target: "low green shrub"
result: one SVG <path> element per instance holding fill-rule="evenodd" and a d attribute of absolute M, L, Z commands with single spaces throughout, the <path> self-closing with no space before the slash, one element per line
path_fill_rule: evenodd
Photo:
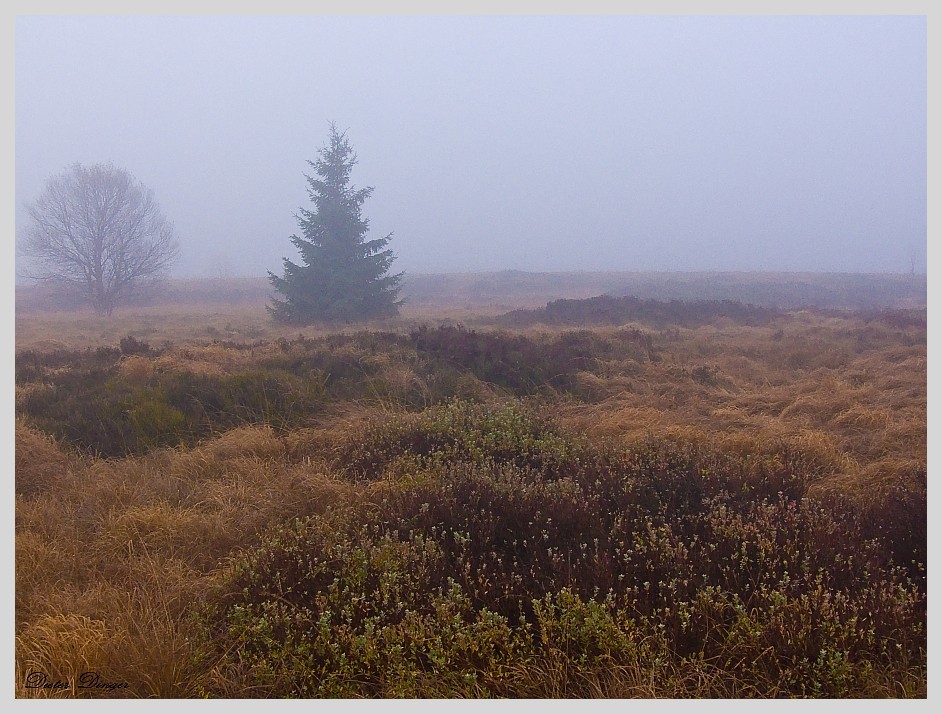
<path fill-rule="evenodd" d="M 481 463 L 490 460 L 539 470 L 545 474 L 559 474 L 568 465 L 572 465 L 589 446 L 583 441 L 561 434 L 548 419 L 542 418 L 516 403 L 509 403 L 497 408 L 485 404 L 453 400 L 413 415 L 405 415 L 393 420 L 372 423 L 349 440 L 338 456 L 337 467 L 357 479 L 379 478 L 390 463 L 401 458 L 411 461 L 446 463 L 457 460 Z"/>

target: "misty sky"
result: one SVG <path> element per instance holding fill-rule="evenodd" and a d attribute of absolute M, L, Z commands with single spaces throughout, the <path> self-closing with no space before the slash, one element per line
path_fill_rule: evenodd
<path fill-rule="evenodd" d="M 182 246 L 177 276 L 280 274 L 282 256 L 297 258 L 288 236 L 296 232 L 295 211 L 309 206 L 304 175 L 327 138 L 329 120 L 346 130 L 359 158 L 352 183 L 376 188 L 364 207 L 373 238 L 393 232 L 394 268 L 418 272 L 503 270 L 743 270 L 903 272 L 926 269 L 927 38 L 925 17 L 318 17 L 46 17 L 17 17 L 15 29 L 15 128 L 17 221 L 24 219 L 21 204 L 38 196 L 46 179 L 72 163 L 113 162 L 153 189 Z"/>

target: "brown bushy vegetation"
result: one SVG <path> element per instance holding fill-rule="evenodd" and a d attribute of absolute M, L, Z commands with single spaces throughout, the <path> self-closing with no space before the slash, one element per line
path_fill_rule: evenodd
<path fill-rule="evenodd" d="M 617 297 L 605 295 L 582 300 L 564 299 L 552 301 L 542 308 L 531 310 L 514 310 L 500 317 L 499 323 L 519 327 L 538 323 L 550 325 L 611 325 L 637 321 L 659 326 L 672 325 L 691 327 L 712 323 L 723 318 L 748 326 L 764 325 L 782 314 L 780 310 L 755 306 L 733 301 L 700 300 L 693 302 L 674 300 L 668 302 L 631 296 Z"/>
<path fill-rule="evenodd" d="M 397 322 L 344 333 L 218 335 L 172 343 L 126 333 L 98 343 L 43 345 L 32 336 L 16 358 L 16 696 L 210 697 L 925 697 L 927 688 L 926 312 L 839 313 L 726 310 L 722 314 L 673 303 L 627 319 L 525 327 Z M 84 671 L 127 687 L 81 689 Z M 27 689 L 27 676 L 39 671 L 61 689 Z"/>

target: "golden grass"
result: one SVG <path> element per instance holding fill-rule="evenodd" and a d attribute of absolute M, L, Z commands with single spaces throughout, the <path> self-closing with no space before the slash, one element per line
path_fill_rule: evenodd
<path fill-rule="evenodd" d="M 926 345 L 912 334 L 915 344 L 900 346 L 893 332 L 878 333 L 873 346 L 861 346 L 856 339 L 853 320 L 833 317 L 816 319 L 804 313 L 792 324 L 768 328 L 699 328 L 672 332 L 662 363 L 646 364 L 640 373 L 634 366 L 607 380 L 592 374 L 580 375 L 581 383 L 604 396 L 596 404 L 572 403 L 560 408 L 560 416 L 568 426 L 594 434 L 634 442 L 653 436 L 709 443 L 741 453 L 762 452 L 767 444 L 785 441 L 805 451 L 846 489 L 865 490 L 926 463 Z M 804 353 L 799 366 L 783 357 L 779 344 L 785 340 L 800 346 L 819 341 L 824 347 Z M 690 375 L 700 365 L 711 365 L 718 374 L 714 384 L 698 384 Z"/>
<path fill-rule="evenodd" d="M 316 328 L 290 328 L 273 325 L 263 305 L 255 305 L 237 305 L 230 307 L 202 306 L 193 308 L 168 305 L 145 307 L 127 307 L 118 309 L 109 317 L 95 315 L 91 310 L 82 310 L 69 313 L 47 312 L 33 312 L 17 316 L 15 320 L 16 347 L 20 349 L 93 348 L 103 345 L 116 346 L 123 337 L 131 335 L 154 346 L 160 346 L 166 342 L 208 345 L 215 341 L 251 342 L 257 340 L 274 340 L 280 337 L 313 336 L 325 332 Z"/>
<path fill-rule="evenodd" d="M 64 477 L 72 461 L 71 457 L 57 446 L 51 437 L 27 426 L 22 420 L 17 420 L 15 428 L 15 470 L 16 492 L 20 495 L 52 490 L 57 482 Z"/>
<path fill-rule="evenodd" d="M 184 611 L 210 586 L 214 572 L 239 550 L 252 544 L 274 522 L 315 513 L 350 496 L 351 487 L 325 474 L 310 459 L 294 463 L 285 460 L 286 446 L 268 427 L 244 427 L 187 451 L 162 450 L 139 458 L 108 461 L 73 458 L 71 469 L 57 472 L 56 488 L 18 497 L 16 539 L 17 617 L 16 638 L 17 696 L 147 696 L 174 697 L 195 696 L 198 676 L 186 670 L 190 655 Z M 17 456 L 31 485 L 53 465 L 70 461 L 54 444 L 24 425 L 17 424 Z M 129 683 L 129 689 L 101 690 L 77 689 L 77 677 L 84 671 L 97 671 L 103 680 Z M 38 670 L 69 685 L 63 690 L 25 689 L 26 674 Z"/>
<path fill-rule="evenodd" d="M 123 337 L 130 335 L 155 347 L 170 343 L 193 347 L 228 341 L 239 343 L 272 342 L 282 338 L 293 339 L 299 336 L 312 338 L 335 332 L 369 330 L 408 330 L 420 323 L 444 321 L 472 323 L 501 314 L 517 306 L 513 304 L 444 309 L 440 306 L 403 306 L 400 317 L 343 327 L 322 325 L 301 327 L 273 324 L 263 304 L 208 309 L 204 306 L 183 307 L 165 305 L 116 309 L 111 317 L 96 316 L 90 309 L 69 313 L 33 312 L 15 317 L 15 344 L 17 349 L 33 349 L 43 351 L 72 348 L 93 348 L 104 345 L 116 346 Z"/>

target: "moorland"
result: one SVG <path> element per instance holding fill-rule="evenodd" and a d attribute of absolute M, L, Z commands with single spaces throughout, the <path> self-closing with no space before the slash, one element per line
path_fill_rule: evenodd
<path fill-rule="evenodd" d="M 770 697 L 919 698 L 927 695 L 927 341 L 926 276 L 718 274 L 538 274 L 510 273 L 407 278 L 401 317 L 357 325 L 278 326 L 268 320 L 264 279 L 177 280 L 106 318 L 71 306 L 65 297 L 37 288 L 17 288 L 15 382 L 15 688 L 17 697 Z"/>

